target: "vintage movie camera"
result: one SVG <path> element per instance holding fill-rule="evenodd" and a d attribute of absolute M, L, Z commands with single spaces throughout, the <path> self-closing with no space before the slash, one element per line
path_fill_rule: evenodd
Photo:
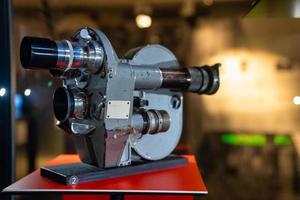
<path fill-rule="evenodd" d="M 77 151 L 82 162 L 102 168 L 109 168 L 130 165 L 134 159 L 158 160 L 166 157 L 173 151 L 179 141 L 182 131 L 183 99 L 182 92 L 192 92 L 200 94 L 214 94 L 219 88 L 219 63 L 212 66 L 192 67 L 186 68 L 180 67 L 174 54 L 166 48 L 160 45 L 149 45 L 130 50 L 124 57 L 119 58 L 115 52 L 109 40 L 101 31 L 89 28 L 81 28 L 70 40 L 54 41 L 45 38 L 31 37 L 24 37 L 21 44 L 20 57 L 23 68 L 28 69 L 48 70 L 53 76 L 62 80 L 62 86 L 57 89 L 53 96 L 53 106 L 54 114 L 57 120 L 57 125 L 73 137 Z"/>

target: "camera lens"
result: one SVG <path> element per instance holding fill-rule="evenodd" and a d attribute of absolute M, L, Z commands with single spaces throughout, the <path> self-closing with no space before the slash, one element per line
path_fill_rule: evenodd
<path fill-rule="evenodd" d="M 177 91 L 187 91 L 194 92 L 200 94 L 208 94 L 208 95 L 216 93 L 219 87 L 219 68 L 222 64 L 216 64 L 212 66 L 193 67 L 177 69 L 161 69 L 162 77 L 162 83 L 161 88 L 168 88 Z"/>
<path fill-rule="evenodd" d="M 60 87 L 61 88 L 57 88 L 54 94 L 53 99 L 53 106 L 54 114 L 57 120 L 61 121 L 65 121 L 66 120 L 72 115 L 74 108 L 74 99 L 72 93 L 67 90 L 66 88 Z"/>
<path fill-rule="evenodd" d="M 24 37 L 21 43 L 20 52 L 20 58 L 23 68 L 28 69 L 45 69 L 54 68 L 56 65 L 58 57 L 58 51 L 57 46 L 55 42 L 51 40 L 46 38 L 30 37 Z"/>
<path fill-rule="evenodd" d="M 74 117 L 78 119 L 82 119 L 86 116 L 87 110 L 87 98 L 85 93 L 81 92 L 77 92 L 73 93 L 73 92 L 63 87 L 61 87 L 57 89 L 56 90 L 53 97 L 53 106 L 55 117 L 60 121 L 64 121 L 68 119 L 69 118 Z"/>
<path fill-rule="evenodd" d="M 96 41 L 91 41 L 87 43 L 82 44 L 81 42 L 71 40 L 55 41 L 46 38 L 32 37 L 24 37 L 21 43 L 20 52 L 20 58 L 23 68 L 28 69 L 45 69 L 43 70 L 51 69 L 64 69 L 62 70 L 77 69 L 83 67 L 87 68 L 90 72 L 94 73 L 98 72 L 101 68 L 103 62 L 104 56 L 104 51 L 101 45 Z"/>

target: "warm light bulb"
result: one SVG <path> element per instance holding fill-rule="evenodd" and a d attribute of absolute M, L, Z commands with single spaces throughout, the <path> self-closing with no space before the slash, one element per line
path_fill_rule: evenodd
<path fill-rule="evenodd" d="M 293 103 L 296 105 L 300 105 L 300 96 L 295 96 L 293 99 Z"/>
<path fill-rule="evenodd" d="M 24 92 L 25 97 L 26 96 L 30 96 L 31 92 L 31 89 L 26 89 Z"/>
<path fill-rule="evenodd" d="M 136 23 L 138 27 L 139 28 L 143 29 L 144 28 L 149 28 L 151 26 L 152 22 L 152 20 L 150 16 L 145 14 L 140 14 L 136 16 Z"/>
<path fill-rule="evenodd" d="M 5 88 L 1 88 L 0 91 L 0 95 L 1 97 L 5 95 L 6 93 L 6 89 Z"/>

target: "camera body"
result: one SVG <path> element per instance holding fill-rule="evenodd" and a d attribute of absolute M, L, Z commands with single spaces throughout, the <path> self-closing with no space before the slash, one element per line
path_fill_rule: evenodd
<path fill-rule="evenodd" d="M 200 94 L 213 94 L 219 89 L 219 73 L 218 69 L 220 65 L 184 68 L 180 67 L 176 58 L 170 50 L 160 45 L 149 45 L 131 50 L 122 58 L 118 57 L 108 39 L 101 31 L 89 28 L 81 28 L 70 40 L 54 41 L 45 38 L 25 37 L 22 42 L 20 54 L 22 66 L 27 69 L 46 69 L 54 76 L 62 80 L 62 86 L 55 91 L 53 98 L 53 106 L 54 114 L 57 120 L 57 126 L 72 136 L 78 153 L 82 162 L 104 168 L 124 166 L 130 165 L 132 161 L 141 159 L 152 160 L 163 159 L 171 153 L 178 143 L 182 132 L 183 99 L 182 92 L 192 92 Z"/>

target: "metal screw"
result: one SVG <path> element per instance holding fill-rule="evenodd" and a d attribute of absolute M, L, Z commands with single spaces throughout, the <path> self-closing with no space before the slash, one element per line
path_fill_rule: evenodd
<path fill-rule="evenodd" d="M 90 40 L 91 39 L 91 35 L 90 37 L 89 33 L 87 29 L 81 29 L 80 32 L 81 39 L 82 38 L 86 40 Z"/>

